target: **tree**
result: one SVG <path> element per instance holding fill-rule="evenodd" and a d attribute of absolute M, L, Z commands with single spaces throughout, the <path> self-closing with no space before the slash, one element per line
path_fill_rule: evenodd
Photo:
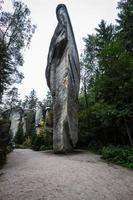
<path fill-rule="evenodd" d="M 87 109 L 88 107 L 88 96 L 89 90 L 93 84 L 95 78 L 94 74 L 96 74 L 97 66 L 98 64 L 96 56 L 97 53 L 96 48 L 96 37 L 93 33 L 92 35 L 88 35 L 85 39 L 84 37 L 83 39 L 85 43 L 85 47 L 84 52 L 85 53 L 81 54 L 80 65 L 81 63 L 81 93 L 83 90 L 86 107 Z"/>
<path fill-rule="evenodd" d="M 102 49 L 106 44 L 110 43 L 110 41 L 114 38 L 115 30 L 115 26 L 114 26 L 111 24 L 107 25 L 107 23 L 103 20 L 101 20 L 100 25 L 99 23 L 98 28 L 95 28 L 96 32 L 96 37 L 97 49 L 98 51 Z"/>
<path fill-rule="evenodd" d="M 29 96 L 25 96 L 25 98 L 23 102 L 22 101 L 22 105 L 23 109 L 28 109 L 35 110 L 36 108 L 36 107 L 38 100 L 36 93 L 37 92 L 33 89 L 30 93 Z"/>
<path fill-rule="evenodd" d="M 99 140 L 104 144 L 110 143 L 119 144 L 128 144 L 133 145 L 133 140 L 132 133 L 133 129 L 132 125 L 133 117 L 133 105 L 132 101 L 133 97 L 133 63 L 132 48 L 133 46 L 131 34 L 132 30 L 132 21 L 133 5 L 133 1 L 129 0 L 121 0 L 118 7 L 120 10 L 119 17 L 117 25 L 107 25 L 103 19 L 96 30 L 96 34 L 92 36 L 88 35 L 85 41 L 85 48 L 84 53 L 82 56 L 82 65 L 86 71 L 85 76 L 86 84 L 86 93 L 83 94 L 87 100 L 88 107 L 87 105 L 82 103 L 82 97 L 81 95 L 80 100 L 82 107 L 80 111 L 80 118 L 79 122 L 80 132 L 81 133 L 83 129 L 88 138 L 92 140 Z M 85 126 L 86 118 L 88 123 L 88 127 Z M 92 63 L 90 58 L 93 58 Z M 87 138 L 86 141 L 90 141 Z"/>
<path fill-rule="evenodd" d="M 52 108 L 52 96 L 50 92 L 48 91 L 46 95 L 46 100 L 45 98 L 42 102 L 42 106 L 45 108 L 48 107 Z"/>
<path fill-rule="evenodd" d="M 5 94 L 3 101 L 5 111 L 7 109 L 9 109 L 11 113 L 12 111 L 12 110 L 19 106 L 20 101 L 18 92 L 18 88 L 14 87 L 12 89 L 8 90 Z"/>
<path fill-rule="evenodd" d="M 0 78 L 0 101 L 4 90 L 6 90 L 8 86 L 13 84 L 14 83 L 18 83 L 22 80 L 23 76 L 24 75 L 20 72 L 18 67 L 23 65 L 24 62 L 22 53 L 23 53 L 24 48 L 28 46 L 30 43 L 33 34 L 35 30 L 35 25 L 32 25 L 30 17 L 30 11 L 26 5 L 20 1 L 13 0 L 13 12 L 5 12 L 3 11 L 0 16 L 0 27 L 1 25 L 0 34 L 0 69 L 1 73 Z"/>
<path fill-rule="evenodd" d="M 29 109 L 36 109 L 36 107 L 38 99 L 36 93 L 37 92 L 33 89 L 30 93 L 29 98 L 29 104 L 28 102 L 29 106 Z"/>
<path fill-rule="evenodd" d="M 21 144 L 19 145 L 23 144 L 25 138 L 24 137 L 23 128 L 21 123 L 20 121 L 18 128 L 18 130 L 14 138 L 14 142 L 17 144 Z"/>
<path fill-rule="evenodd" d="M 9 85 L 10 83 L 9 74 L 10 70 L 9 72 L 8 68 L 9 54 L 8 54 L 5 42 L 2 44 L 1 37 L 0 38 L 0 103 L 1 103 L 3 91 L 6 89 L 6 85 L 8 84 Z"/>
<path fill-rule="evenodd" d="M 117 22 L 118 24 L 117 28 L 119 33 L 119 37 L 121 37 L 121 39 L 122 39 L 126 49 L 132 53 L 133 53 L 133 25 L 132 20 L 133 22 L 133 0 L 121 0 L 118 4 L 118 8 L 119 10 Z"/>

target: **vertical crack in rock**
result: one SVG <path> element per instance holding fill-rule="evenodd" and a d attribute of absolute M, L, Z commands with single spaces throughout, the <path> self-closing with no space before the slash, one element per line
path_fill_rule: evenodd
<path fill-rule="evenodd" d="M 53 135 L 53 148 L 56 153 L 63 153 L 72 151 L 76 144 L 78 139 L 78 98 L 80 79 L 80 68 L 78 54 L 74 36 L 72 27 L 66 6 L 63 4 L 59 4 L 57 7 L 56 12 L 58 23 L 50 43 L 49 51 L 47 60 L 46 75 L 47 83 L 52 95 L 53 99 L 53 111 L 54 117 L 53 115 L 54 120 Z"/>

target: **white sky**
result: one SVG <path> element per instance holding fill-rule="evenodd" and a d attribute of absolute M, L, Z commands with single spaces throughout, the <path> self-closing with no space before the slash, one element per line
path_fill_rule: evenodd
<path fill-rule="evenodd" d="M 47 56 L 50 42 L 56 26 L 57 24 L 56 13 L 55 15 L 56 6 L 60 3 L 64 3 L 67 7 L 70 16 L 77 45 L 79 54 L 80 55 L 83 50 L 84 46 L 83 37 L 86 37 L 87 34 L 91 34 L 95 32 L 94 30 L 98 25 L 102 18 L 109 23 L 115 23 L 115 19 L 117 18 L 117 14 L 118 10 L 116 9 L 118 0 L 23 0 L 23 2 L 27 4 L 31 12 L 32 23 L 36 24 L 37 26 L 36 32 L 33 36 L 30 47 L 25 53 L 24 58 L 25 62 L 21 70 L 24 74 L 25 78 L 23 79 L 22 84 L 18 86 L 21 97 L 22 99 L 26 95 L 28 95 L 32 89 L 35 89 L 40 100 L 44 99 L 48 90 L 46 83 L 45 76 L 45 71 L 47 60 Z M 11 0 L 4 0 L 3 9 L 8 9 L 11 4 Z"/>

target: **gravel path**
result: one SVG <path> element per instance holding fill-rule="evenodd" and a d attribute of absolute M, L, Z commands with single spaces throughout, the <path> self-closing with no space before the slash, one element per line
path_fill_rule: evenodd
<path fill-rule="evenodd" d="M 9 154 L 7 163 L 4 168 L 0 172 L 0 200 L 133 200 L 133 171 L 114 165 L 108 164 L 101 160 L 99 156 L 85 151 L 80 151 L 67 155 L 56 155 L 49 151 L 45 152 L 35 152 L 31 150 L 26 149 L 24 150 L 16 150 L 12 153 Z"/>

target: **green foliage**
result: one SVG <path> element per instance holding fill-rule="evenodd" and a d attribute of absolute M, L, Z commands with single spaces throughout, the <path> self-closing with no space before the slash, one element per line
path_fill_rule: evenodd
<path fill-rule="evenodd" d="M 20 122 L 18 129 L 18 130 L 14 138 L 14 141 L 15 143 L 20 145 L 23 144 L 25 137 L 24 139 L 23 129 L 21 124 Z"/>
<path fill-rule="evenodd" d="M 48 150 L 47 149 L 45 145 L 44 145 L 42 145 L 39 150 L 42 151 Z"/>
<path fill-rule="evenodd" d="M 8 69 L 6 72 L 6 70 L 8 67 L 8 63 L 10 59 L 9 54 L 7 51 L 6 43 L 4 41 L 2 44 L 2 40 L 0 36 L 0 73 L 1 71 L 0 76 L 0 103 L 1 103 L 3 92 L 6 88 L 6 84 L 10 84 L 10 80 L 8 79 L 9 77 L 10 72 Z"/>
<path fill-rule="evenodd" d="M 1 100 L 3 92 L 3 91 L 7 89 L 9 85 L 11 85 L 14 83 L 20 83 L 24 75 L 20 72 L 18 67 L 23 65 L 24 60 L 23 59 L 22 50 L 30 44 L 30 41 L 35 30 L 35 26 L 31 23 L 30 15 L 30 11 L 26 5 L 23 2 L 14 0 L 13 3 L 13 12 L 5 12 L 3 11 L 0 15 L 0 27 L 1 25 L 0 32 L 0 69 L 1 73 L 0 78 L 0 100 Z"/>
<path fill-rule="evenodd" d="M 79 134 L 80 142 L 87 146 L 87 143 L 92 143 L 106 145 L 111 143 L 116 145 L 118 144 L 129 145 L 133 145 L 133 128 L 132 124 L 133 114 L 133 56 L 132 54 L 133 46 L 131 34 L 132 32 L 132 26 L 133 0 L 120 0 L 118 7 L 120 11 L 118 15 L 119 19 L 117 20 L 118 24 L 117 25 L 107 24 L 103 19 L 100 23 L 96 29 L 96 34 L 89 35 L 84 39 L 85 43 L 85 48 L 84 52 L 81 57 L 81 74 L 82 88 L 80 96 L 79 129 Z"/>
<path fill-rule="evenodd" d="M 79 134 L 80 144 L 83 143 L 82 146 L 84 146 L 88 147 L 89 142 L 90 143 L 94 143 L 99 144 L 98 146 L 104 145 L 110 143 L 114 143 L 116 144 L 120 142 L 121 138 L 120 131 L 119 131 L 116 119 L 116 112 L 115 107 L 112 106 L 102 102 L 98 102 L 93 105 L 90 105 L 88 109 L 89 110 L 86 110 L 80 111 L 79 116 Z M 117 131 L 117 136 L 116 133 L 116 129 Z"/>
<path fill-rule="evenodd" d="M 22 101 L 22 105 L 23 109 L 28 109 L 35 110 L 36 108 L 36 107 L 38 100 L 36 93 L 37 92 L 33 89 L 28 96 L 25 96 L 25 98 L 23 102 Z"/>
<path fill-rule="evenodd" d="M 10 89 L 5 92 L 3 96 L 2 102 L 4 106 L 3 109 L 5 110 L 9 110 L 9 114 L 10 113 L 14 110 L 20 106 L 20 101 L 18 92 L 18 88 L 14 87 Z"/>
<path fill-rule="evenodd" d="M 46 95 L 46 100 L 45 98 L 42 102 L 42 106 L 46 108 L 48 107 L 52 108 L 52 97 L 50 91 L 48 91 Z"/>
<path fill-rule="evenodd" d="M 50 150 L 53 145 L 53 132 L 52 128 L 45 128 L 44 133 L 41 134 L 44 134 L 44 145 L 50 148 Z"/>
<path fill-rule="evenodd" d="M 44 145 L 44 136 L 42 135 L 34 135 L 32 138 L 32 148 L 37 151 L 39 151 L 41 146 Z"/>
<path fill-rule="evenodd" d="M 126 49 L 132 53 L 133 53 L 133 36 L 132 38 L 133 32 L 133 22 L 132 24 L 133 16 L 133 0 L 121 0 L 118 4 L 118 8 L 119 10 L 117 22 L 118 22 L 118 27 L 117 27 L 119 31 L 119 37 L 122 39 Z"/>
<path fill-rule="evenodd" d="M 106 147 L 103 147 L 101 154 L 102 152 L 102 158 L 103 158 L 111 162 L 127 167 L 133 169 L 133 147 L 127 146 L 116 146 L 110 145 Z"/>
<path fill-rule="evenodd" d="M 48 112 L 46 117 L 46 114 L 45 116 L 45 126 L 49 127 L 53 127 L 53 114 L 52 110 L 48 110 L 50 111 L 46 111 Z"/>
<path fill-rule="evenodd" d="M 52 131 L 51 129 L 47 129 L 43 130 L 39 135 L 34 134 L 30 137 L 31 147 L 33 149 L 37 151 L 41 150 L 52 149 L 52 144 L 53 140 Z"/>
<path fill-rule="evenodd" d="M 31 148 L 32 142 L 30 137 L 28 136 L 23 143 L 23 147 L 24 146 L 28 148 Z"/>
<path fill-rule="evenodd" d="M 52 146 L 50 146 L 42 145 L 39 150 L 39 151 L 43 151 L 52 149 Z"/>
<path fill-rule="evenodd" d="M 0 119 L 0 167 L 4 164 L 6 159 L 6 155 L 8 152 L 8 147 L 10 143 L 11 139 L 11 136 L 9 132 L 10 126 L 10 121 L 6 119 Z"/>

